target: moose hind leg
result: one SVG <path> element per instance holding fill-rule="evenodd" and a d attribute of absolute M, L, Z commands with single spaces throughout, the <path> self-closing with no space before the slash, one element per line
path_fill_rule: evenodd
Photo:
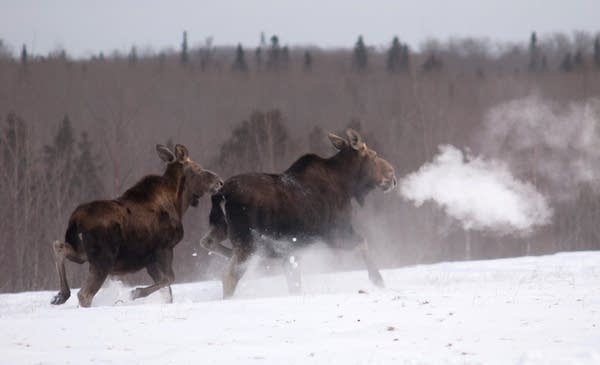
<path fill-rule="evenodd" d="M 200 243 L 201 247 L 209 251 L 209 254 L 214 252 L 225 258 L 231 258 L 233 253 L 231 249 L 221 244 L 227 237 L 226 228 L 222 227 L 216 226 L 211 225 L 210 230 L 201 240 Z"/>
<path fill-rule="evenodd" d="M 236 247 L 233 249 L 233 253 L 222 279 L 223 291 L 223 298 L 226 299 L 231 297 L 234 293 L 238 283 L 241 278 L 245 272 L 247 268 L 247 260 L 250 255 L 249 251 L 240 247 Z"/>
<path fill-rule="evenodd" d="M 70 290 L 66 275 L 65 266 L 64 261 L 66 256 L 65 249 L 66 243 L 56 240 L 53 244 L 53 250 L 55 258 L 55 263 L 59 278 L 60 284 L 60 288 L 59 292 L 55 295 L 51 301 L 51 304 L 58 305 L 62 304 L 66 302 L 70 296 Z"/>
<path fill-rule="evenodd" d="M 65 265 L 65 258 L 80 264 L 84 263 L 86 260 L 85 254 L 80 253 L 75 251 L 72 246 L 62 241 L 57 240 L 53 242 L 53 251 L 55 260 L 55 264 L 59 278 L 60 284 L 60 291 L 55 295 L 51 301 L 51 304 L 58 305 L 65 303 L 70 298 L 70 290 L 66 274 Z"/>

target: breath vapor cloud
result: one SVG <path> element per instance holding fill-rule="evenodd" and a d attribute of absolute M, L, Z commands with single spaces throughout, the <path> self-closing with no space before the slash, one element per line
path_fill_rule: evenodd
<path fill-rule="evenodd" d="M 449 215 L 459 220 L 465 229 L 489 230 L 501 233 L 528 233 L 535 227 L 549 223 L 552 216 L 552 210 L 543 195 L 539 193 L 532 184 L 519 180 L 513 176 L 505 163 L 465 154 L 454 146 L 442 145 L 432 162 L 425 164 L 417 171 L 406 176 L 400 183 L 400 194 L 418 207 L 427 201 L 435 202 Z"/>

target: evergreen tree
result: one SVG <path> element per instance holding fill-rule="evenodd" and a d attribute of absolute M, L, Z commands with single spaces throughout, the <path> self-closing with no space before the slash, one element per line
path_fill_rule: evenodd
<path fill-rule="evenodd" d="M 281 60 L 281 51 L 278 38 L 275 34 L 271 38 L 271 45 L 269 51 L 267 62 L 267 68 L 270 70 L 276 70 L 279 68 Z"/>
<path fill-rule="evenodd" d="M 215 65 L 215 62 L 213 62 L 214 49 L 213 44 L 213 37 L 206 37 L 205 39 L 204 46 L 198 51 L 200 60 L 201 68 L 202 72 L 211 65 Z"/>
<path fill-rule="evenodd" d="M 245 60 L 244 53 L 241 43 L 240 45 L 239 43 L 236 49 L 236 53 L 233 65 L 232 64 L 232 69 L 235 71 L 245 72 L 249 69 L 248 68 Z"/>
<path fill-rule="evenodd" d="M 265 113 L 258 111 L 254 111 L 248 120 L 244 120 L 234 128 L 229 139 L 224 142 L 216 159 L 211 165 L 228 175 L 235 173 L 251 171 L 277 171 L 283 168 L 288 161 L 288 152 L 290 141 L 283 117 L 279 110 L 275 109 Z"/>
<path fill-rule="evenodd" d="M 101 167 L 92 153 L 92 144 L 88 137 L 87 133 L 82 133 L 79 141 L 76 145 L 75 132 L 69 117 L 65 115 L 50 145 L 44 146 L 44 159 L 49 190 L 55 198 L 53 202 L 58 210 L 68 200 L 84 201 L 98 198 L 103 192 L 103 186 L 101 176 Z"/>
<path fill-rule="evenodd" d="M 361 71 L 366 70 L 367 66 L 367 50 L 363 40 L 362 36 L 359 36 L 354 48 L 353 55 L 353 65 L 356 70 Z"/>
<path fill-rule="evenodd" d="M 539 68 L 540 57 L 539 56 L 539 50 L 537 44 L 537 36 L 535 30 L 531 35 L 530 39 L 529 50 L 530 55 L 529 70 L 532 71 L 537 71 Z"/>
<path fill-rule="evenodd" d="M 11 112 L 7 115 L 6 122 L 6 126 L 3 133 L 3 138 L 0 138 L 0 142 L 2 157 L 3 169 L 10 178 L 20 181 L 22 180 L 25 173 L 25 168 L 27 168 L 27 161 L 26 144 L 28 140 L 27 135 L 27 130 L 25 122 L 23 119 L 13 112 Z"/>
<path fill-rule="evenodd" d="M 422 65 L 422 70 L 426 72 L 436 71 L 437 70 L 441 70 L 443 66 L 443 64 L 441 60 L 432 53 L 425 61 Z"/>
<path fill-rule="evenodd" d="M 189 60 L 188 48 L 187 33 L 185 30 L 183 33 L 183 40 L 181 46 L 181 51 L 180 60 L 182 64 L 187 64 Z"/>
<path fill-rule="evenodd" d="M 28 64 L 28 54 L 27 49 L 25 44 L 23 44 L 21 52 L 21 63 L 24 68 L 26 68 Z"/>
<path fill-rule="evenodd" d="M 389 73 L 396 73 L 400 71 L 401 67 L 401 63 L 403 50 L 401 45 L 398 39 L 398 37 L 394 37 L 390 49 L 388 50 L 386 66 Z"/>
<path fill-rule="evenodd" d="M 44 157 L 45 163 L 51 170 L 57 163 L 64 162 L 67 164 L 73 154 L 75 138 L 74 137 L 74 130 L 67 114 L 66 114 L 60 124 L 56 134 L 53 139 L 53 144 L 44 146 Z"/>
<path fill-rule="evenodd" d="M 259 47 L 264 48 L 262 49 L 266 48 L 267 44 L 266 40 L 266 36 L 264 32 L 261 32 L 260 35 L 260 43 Z"/>
<path fill-rule="evenodd" d="M 568 52 L 563 59 L 560 66 L 561 70 L 565 72 L 569 72 L 573 70 L 573 65 L 572 56 L 570 52 Z"/>
<path fill-rule="evenodd" d="M 128 59 L 129 65 L 135 65 L 137 62 L 138 58 L 137 54 L 137 50 L 135 46 L 132 46 L 129 54 Z"/>
<path fill-rule="evenodd" d="M 97 158 L 94 157 L 92 151 L 92 142 L 89 140 L 87 132 L 83 132 L 78 143 L 78 152 L 74 160 L 76 174 L 73 177 L 72 185 L 79 188 L 79 200 L 86 201 L 97 199 L 103 194 L 104 189 L 101 177 L 101 166 Z"/>
<path fill-rule="evenodd" d="M 6 59 L 11 58 L 11 53 L 9 48 L 2 38 L 0 38 L 0 59 Z"/>
<path fill-rule="evenodd" d="M 582 69 L 584 66 L 584 59 L 583 54 L 581 50 L 578 50 L 575 54 L 573 58 L 573 65 L 574 69 Z"/>
<path fill-rule="evenodd" d="M 257 71 L 261 71 L 263 67 L 262 49 L 260 46 L 256 48 L 255 53 L 255 61 L 256 69 Z"/>
<path fill-rule="evenodd" d="M 74 130 L 67 114 L 65 115 L 53 139 L 53 144 L 44 146 L 44 159 L 46 171 L 46 180 L 48 184 L 49 190 L 54 198 L 53 203 L 56 209 L 60 209 L 65 202 L 66 198 L 75 196 L 75 187 L 73 183 L 73 179 L 75 171 L 75 145 Z"/>
<path fill-rule="evenodd" d="M 287 70 L 289 68 L 291 57 L 290 59 L 290 54 L 288 46 L 284 46 L 281 51 L 280 68 L 283 69 Z"/>
<path fill-rule="evenodd" d="M 304 53 L 304 63 L 303 63 L 305 72 L 306 71 L 308 71 L 312 70 L 312 63 L 313 63 L 311 54 L 307 49 Z"/>
<path fill-rule="evenodd" d="M 401 69 L 405 71 L 408 71 L 410 67 L 410 61 L 409 48 L 407 44 L 402 45 L 401 64 Z"/>
<path fill-rule="evenodd" d="M 593 55 L 595 67 L 600 69 L 600 36 L 597 36 L 594 43 Z"/>

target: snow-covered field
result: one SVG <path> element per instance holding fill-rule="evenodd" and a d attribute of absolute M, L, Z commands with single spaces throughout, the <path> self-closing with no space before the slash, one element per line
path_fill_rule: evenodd
<path fill-rule="evenodd" d="M 54 292 L 35 292 L 0 295 L 0 364 L 239 364 L 430 364 L 434 363 L 485 364 L 600 364 L 600 252 L 576 252 L 540 257 L 435 264 L 382 271 L 388 288 L 379 290 L 371 286 L 364 271 L 311 275 L 304 275 L 304 295 L 288 296 L 284 278 L 279 276 L 243 280 L 235 299 L 220 301 L 220 282 L 205 282 L 173 286 L 175 304 L 163 304 L 160 292 L 139 302 L 123 301 L 129 289 L 114 281 L 102 289 L 90 309 L 77 308 L 76 289 L 66 305 L 55 307 L 48 304 Z"/>

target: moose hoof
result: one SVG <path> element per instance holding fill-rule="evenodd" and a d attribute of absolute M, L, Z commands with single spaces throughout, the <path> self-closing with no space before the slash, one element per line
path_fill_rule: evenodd
<path fill-rule="evenodd" d="M 143 297 L 143 288 L 135 288 L 135 289 L 131 291 L 130 296 L 131 299 L 134 300 Z"/>
<path fill-rule="evenodd" d="M 56 305 L 64 304 L 69 298 L 70 296 L 70 292 L 62 293 L 64 292 L 59 292 L 59 293 L 55 295 L 51 301 L 51 304 Z"/>
<path fill-rule="evenodd" d="M 88 295 L 84 293 L 80 290 L 78 293 L 79 306 L 84 308 L 88 308 L 91 307 L 93 296 Z"/>
<path fill-rule="evenodd" d="M 370 281 L 376 286 L 382 288 L 386 287 L 385 286 L 384 280 L 379 272 L 375 272 L 377 273 L 370 273 L 369 276 Z"/>

